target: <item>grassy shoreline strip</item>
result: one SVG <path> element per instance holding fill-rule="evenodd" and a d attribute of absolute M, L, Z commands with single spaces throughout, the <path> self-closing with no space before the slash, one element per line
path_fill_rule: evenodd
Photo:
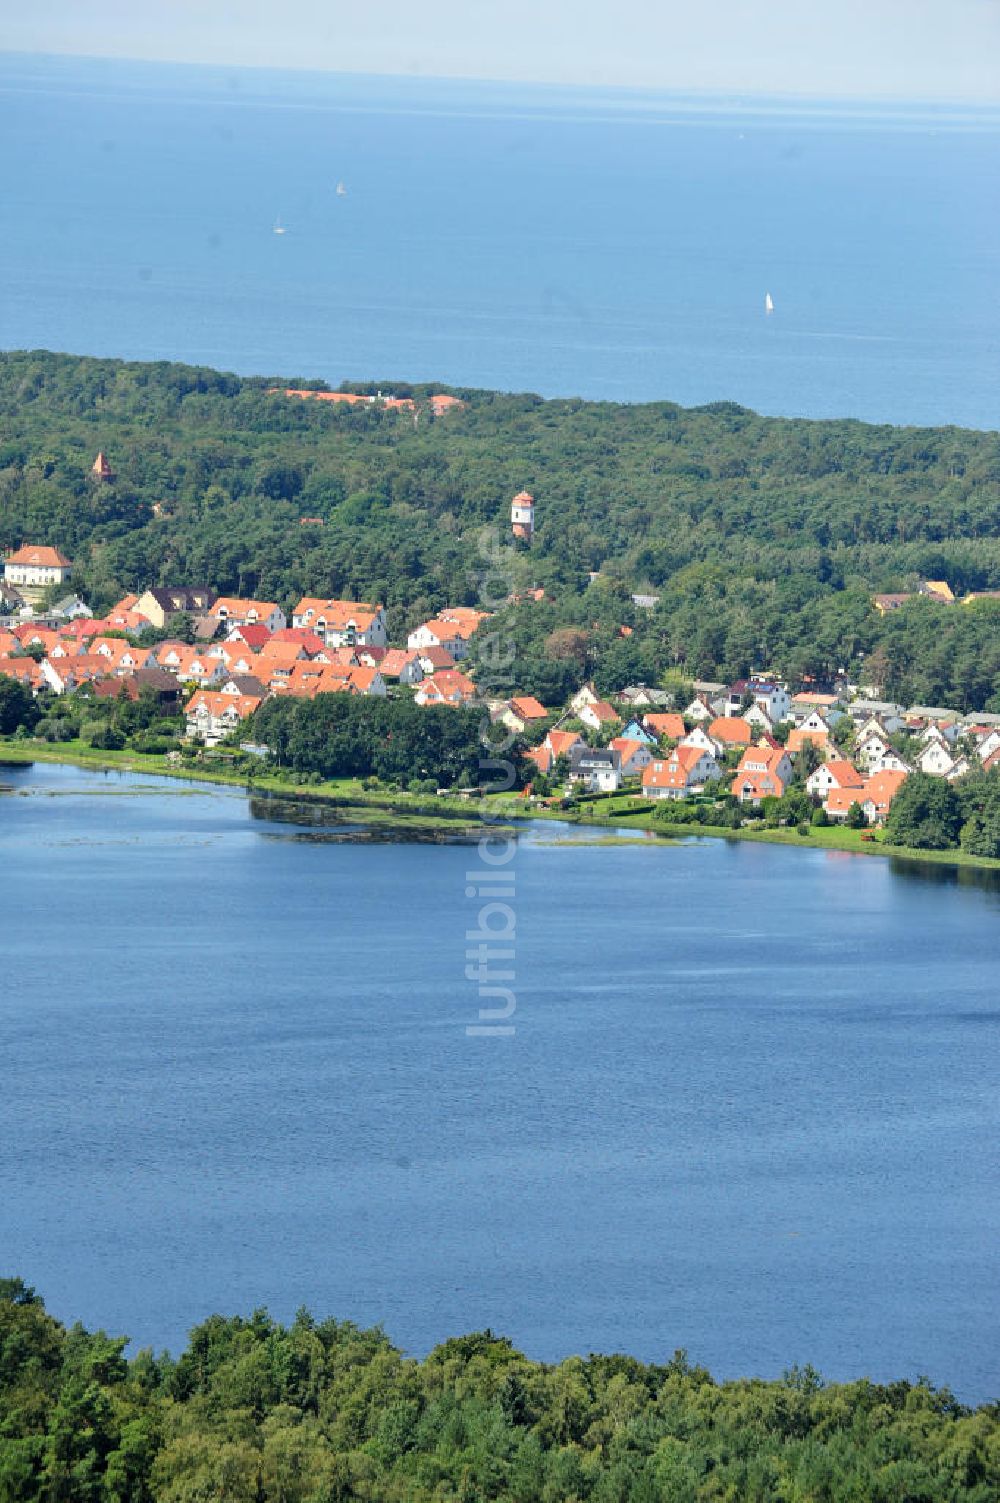
<path fill-rule="evenodd" d="M 93 770 L 110 770 L 233 787 L 256 796 L 275 796 L 326 805 L 389 811 L 401 817 L 452 826 L 460 820 L 473 824 L 486 811 L 504 821 L 550 820 L 583 828 L 608 829 L 621 825 L 624 815 L 613 799 L 583 806 L 588 811 L 541 809 L 504 794 L 481 799 L 435 798 L 401 792 L 374 792 L 363 788 L 359 780 L 347 779 L 304 785 L 274 773 L 261 773 L 249 783 L 245 774 L 217 766 L 206 768 L 187 763 L 168 765 L 163 757 L 131 751 L 99 751 L 75 743 L 53 746 L 0 738 L 0 765 L 40 763 L 70 765 Z M 890 845 L 879 839 L 863 841 L 861 832 L 841 826 L 811 827 L 807 836 L 790 827 L 734 829 L 722 826 L 661 822 L 653 810 L 628 814 L 628 827 L 671 841 L 687 837 L 745 841 L 949 866 L 1000 871 L 1000 860 L 971 855 L 960 850 L 922 850 Z M 644 844 L 633 839 L 622 844 Z"/>

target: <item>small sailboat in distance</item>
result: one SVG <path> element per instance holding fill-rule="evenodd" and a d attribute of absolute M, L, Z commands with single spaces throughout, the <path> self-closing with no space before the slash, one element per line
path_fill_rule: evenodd
<path fill-rule="evenodd" d="M 769 290 L 765 295 L 765 310 L 766 314 L 771 314 L 774 310 L 774 303 Z"/>
<path fill-rule="evenodd" d="M 335 191 L 337 196 L 342 197 L 347 196 L 347 190 L 343 181 L 338 181 Z"/>
<path fill-rule="evenodd" d="M 273 229 L 273 233 L 280 236 L 286 233 L 285 227 L 281 224 L 280 217 L 277 217 Z"/>

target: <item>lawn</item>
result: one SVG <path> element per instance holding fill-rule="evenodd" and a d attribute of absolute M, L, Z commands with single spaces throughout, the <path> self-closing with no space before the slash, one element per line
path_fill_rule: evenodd
<path fill-rule="evenodd" d="M 761 822 L 737 830 L 721 826 L 668 822 L 643 800 L 632 795 L 597 798 L 565 811 L 508 793 L 469 799 L 456 796 L 433 797 L 388 789 L 366 790 L 359 779 L 343 779 L 304 784 L 285 772 L 259 773 L 249 780 L 246 771 L 227 767 L 222 758 L 203 763 L 189 761 L 168 764 L 163 756 L 128 751 L 98 751 L 77 740 L 56 745 L 0 737 L 0 764 L 40 762 L 69 764 L 237 786 L 252 792 L 334 804 L 346 808 L 384 810 L 442 828 L 461 820 L 471 826 L 483 820 L 555 820 L 582 826 L 640 828 L 667 839 L 708 837 L 838 851 L 857 855 L 894 857 L 946 865 L 1000 870 L 1000 860 L 973 856 L 958 850 L 918 850 L 886 844 L 880 831 L 864 832 L 837 825 L 813 826 L 802 836 L 794 826 L 767 830 Z"/>

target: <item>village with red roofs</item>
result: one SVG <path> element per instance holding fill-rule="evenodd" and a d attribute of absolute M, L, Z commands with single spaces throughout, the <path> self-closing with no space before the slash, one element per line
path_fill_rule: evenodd
<path fill-rule="evenodd" d="M 897 792 L 913 770 L 954 783 L 978 765 L 987 771 L 1000 763 L 1000 715 L 893 703 L 877 697 L 878 685 L 851 684 L 844 675 L 831 685 L 791 685 L 766 672 L 731 684 L 696 681 L 679 697 L 676 689 L 624 684 L 605 697 L 585 681 L 563 705 L 547 706 L 527 693 L 499 697 L 477 684 L 474 644 L 489 614 L 467 605 L 447 606 L 411 627 L 404 641 L 390 642 L 386 609 L 379 603 L 305 595 L 288 609 L 279 602 L 220 595 L 197 584 L 154 586 L 123 597 L 99 617 L 72 589 L 73 561 L 56 545 L 27 542 L 6 557 L 0 594 L 0 675 L 17 680 L 37 698 L 79 693 L 102 699 L 152 693 L 167 714 L 181 715 L 188 746 L 206 748 L 239 743 L 241 728 L 268 697 L 315 698 L 319 695 L 409 696 L 418 707 L 480 707 L 523 741 L 539 793 L 564 797 L 630 792 L 654 803 L 729 795 L 736 805 L 755 811 L 797 786 L 830 823 L 882 826 Z M 535 528 L 535 498 L 521 490 L 510 503 L 513 538 L 530 544 Z M 355 400 L 352 394 L 300 391 L 287 394 L 324 400 Z M 94 473 L 110 470 L 102 453 Z M 183 635 L 170 633 L 174 622 L 183 622 Z"/>

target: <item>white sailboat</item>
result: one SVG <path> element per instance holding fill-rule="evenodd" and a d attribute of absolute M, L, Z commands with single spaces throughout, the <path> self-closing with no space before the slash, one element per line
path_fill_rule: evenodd
<path fill-rule="evenodd" d="M 347 190 L 343 181 L 339 181 L 336 186 L 336 195 L 342 197 L 347 196 Z"/>
<path fill-rule="evenodd" d="M 273 233 L 276 235 L 284 235 L 286 231 L 285 227 L 281 224 L 280 217 L 278 217 L 273 227 Z"/>
<path fill-rule="evenodd" d="M 765 310 L 766 314 L 771 314 L 774 310 L 774 303 L 772 298 L 770 292 L 766 292 L 765 297 Z"/>

